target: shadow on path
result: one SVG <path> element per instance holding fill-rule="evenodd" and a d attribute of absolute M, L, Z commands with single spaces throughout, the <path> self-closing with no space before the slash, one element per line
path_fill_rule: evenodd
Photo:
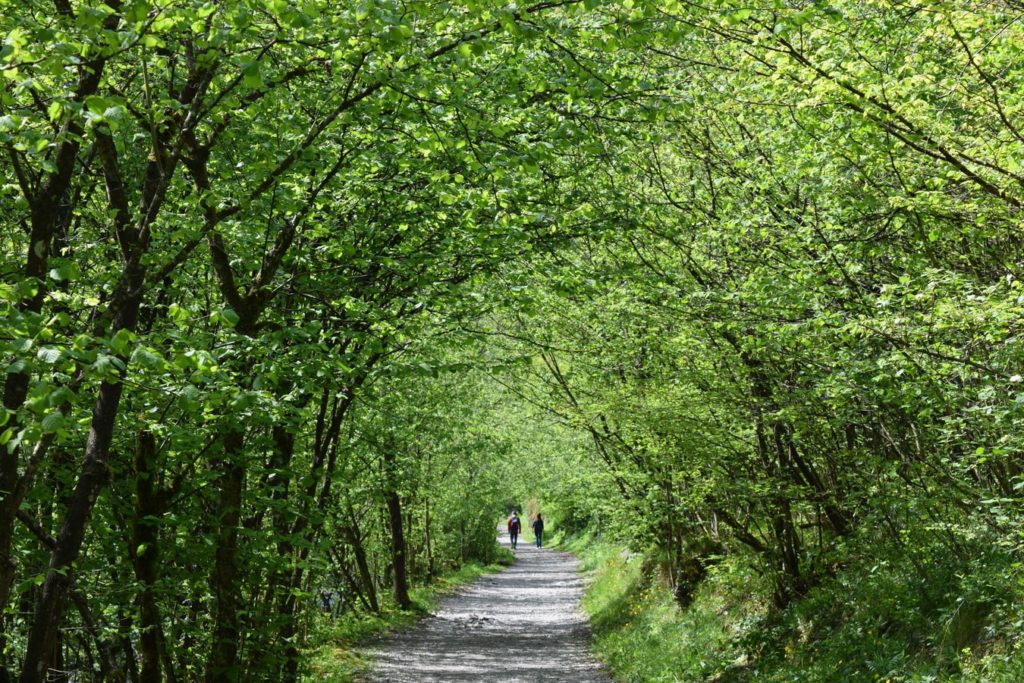
<path fill-rule="evenodd" d="M 415 626 L 385 638 L 370 651 L 376 663 L 366 680 L 376 683 L 466 682 L 483 683 L 612 683 L 589 652 L 590 628 L 578 604 L 584 588 L 574 556 L 544 548 L 540 549 L 519 540 L 516 564 L 499 574 L 485 576 L 441 603 L 436 613 Z M 500 540 L 507 548 L 509 539 L 504 533 Z"/>

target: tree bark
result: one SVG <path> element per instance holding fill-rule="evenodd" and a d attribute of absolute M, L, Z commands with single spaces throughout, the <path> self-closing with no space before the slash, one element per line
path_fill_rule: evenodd
<path fill-rule="evenodd" d="M 20 303 L 19 308 L 24 313 L 40 313 L 46 293 L 46 277 L 53 238 L 61 220 L 69 220 L 71 213 L 65 202 L 72 181 L 83 132 L 79 124 L 72 117 L 61 131 L 62 139 L 54 158 L 54 169 L 36 193 L 25 197 L 30 203 L 30 236 L 23 277 L 37 281 L 37 288 L 33 295 Z M 21 503 L 22 493 L 29 487 L 20 485 L 18 472 L 20 448 L 0 448 L 0 558 L 0 611 L 7 607 L 16 573 L 16 566 L 11 554 L 16 515 Z M 11 416 L 9 427 L 18 428 L 17 414 L 26 399 L 30 383 L 29 372 L 23 371 L 6 374 L 4 382 L 3 404 Z M 106 60 L 98 60 L 89 63 L 82 71 L 76 90 L 75 100 L 81 102 L 98 90 Z M 0 683 L 7 683 L 14 679 L 0 656 Z M 116 13 L 106 21 L 111 29 L 117 26 L 119 19 Z M 6 650 L 6 637 L 0 628 L 0 654 Z M 120 4 L 116 0 L 109 5 L 116 10 Z"/>
<path fill-rule="evenodd" d="M 139 652 L 141 663 L 139 674 L 140 683 L 162 683 L 161 667 L 163 659 L 161 651 L 164 642 L 161 616 L 154 588 L 159 575 L 160 549 L 157 521 L 165 513 L 163 497 L 156 487 L 156 444 L 152 432 L 143 431 L 138 434 L 135 457 L 136 485 L 135 513 L 132 522 L 132 546 L 130 550 L 136 578 L 141 586 L 138 602 L 140 623 Z"/>
<path fill-rule="evenodd" d="M 411 609 L 412 603 L 409 594 L 409 589 L 407 573 L 407 552 L 403 524 L 403 510 L 397 484 L 397 467 L 396 456 L 390 448 L 386 448 L 384 454 L 386 488 L 385 497 L 388 513 L 391 536 L 391 553 L 394 597 L 397 604 L 401 609 L 406 610 Z"/>
<path fill-rule="evenodd" d="M 380 613 L 380 607 L 376 589 L 376 582 L 370 569 L 362 537 L 354 511 L 348 506 L 349 523 L 342 527 L 355 556 L 356 563 L 370 607 L 374 613 Z"/>
<path fill-rule="evenodd" d="M 271 514 L 274 531 L 276 537 L 279 567 L 273 573 L 267 595 L 267 605 L 276 606 L 279 628 L 278 639 L 285 644 L 284 661 L 279 679 L 284 683 L 297 680 L 299 667 L 299 651 L 295 639 L 297 630 L 294 615 L 297 599 L 289 587 L 289 579 L 295 553 L 294 546 L 288 534 L 291 524 L 291 516 L 286 507 L 290 485 L 290 469 L 295 447 L 295 436 L 286 425 L 276 425 L 271 429 L 274 447 L 270 465 L 274 478 L 274 484 L 271 496 L 274 508 Z"/>
<path fill-rule="evenodd" d="M 217 531 L 215 565 L 210 579 L 211 589 L 214 595 L 213 617 L 214 625 L 205 673 L 205 683 L 234 683 L 240 679 L 238 649 L 241 627 L 240 611 L 241 601 L 237 548 L 242 499 L 246 471 L 241 459 L 245 435 L 236 424 L 224 436 L 223 445 L 225 456 L 221 466 L 223 470 L 219 479 L 219 496 L 217 506 Z"/>
<path fill-rule="evenodd" d="M 46 578 L 35 610 L 20 679 L 21 683 L 40 683 L 45 680 L 53 653 L 65 597 L 70 587 L 71 568 L 79 553 L 97 496 L 109 477 L 108 461 L 115 423 L 123 391 L 123 382 L 117 380 L 101 382 L 95 405 L 80 472 L 52 553 Z M 112 331 L 133 330 L 137 324 L 145 272 L 140 262 L 141 252 L 127 266 L 112 303 L 116 314 Z"/>
<path fill-rule="evenodd" d="M 432 549 L 431 528 L 430 505 L 429 493 L 425 498 L 424 503 L 424 543 L 426 558 L 428 577 L 432 579 L 435 573 L 434 559 Z"/>

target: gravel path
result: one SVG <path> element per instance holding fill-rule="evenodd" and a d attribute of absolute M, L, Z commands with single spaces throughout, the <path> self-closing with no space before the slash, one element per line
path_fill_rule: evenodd
<path fill-rule="evenodd" d="M 612 683 L 588 651 L 590 632 L 586 618 L 578 606 L 585 584 L 577 572 L 577 561 L 572 555 L 530 545 L 519 539 L 516 564 L 501 573 L 485 576 L 440 603 L 437 612 L 413 627 L 385 638 L 370 653 L 377 660 L 368 680 L 377 683 L 473 682 L 478 683 Z M 508 546 L 506 534 L 499 540 Z"/>

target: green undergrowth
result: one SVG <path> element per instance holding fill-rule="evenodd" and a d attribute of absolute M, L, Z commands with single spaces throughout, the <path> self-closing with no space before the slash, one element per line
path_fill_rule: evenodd
<path fill-rule="evenodd" d="M 435 610 L 440 599 L 483 575 L 500 571 L 514 562 L 514 556 L 506 549 L 498 548 L 496 562 L 487 565 L 471 562 L 455 570 L 438 577 L 430 583 L 413 587 L 410 594 L 414 604 L 412 610 L 399 610 L 387 594 L 381 593 L 382 607 L 380 615 L 357 610 L 335 617 L 325 614 L 319 616 L 312 627 L 311 646 L 305 656 L 306 670 L 303 678 L 304 682 L 350 683 L 367 670 L 370 664 L 359 648 L 372 638 L 413 624 L 425 615 Z"/>
<path fill-rule="evenodd" d="M 976 563 L 958 564 L 933 557 L 924 582 L 897 559 L 884 562 L 852 562 L 780 612 L 771 607 L 769 585 L 750 565 L 733 559 L 716 564 L 695 591 L 692 603 L 685 609 L 678 608 L 652 554 L 629 553 L 610 541 L 581 536 L 563 541 L 563 547 L 577 554 L 592 578 L 583 602 L 595 628 L 595 651 L 619 682 L 639 683 L 705 681 L 722 683 L 777 682 L 885 681 L 895 683 L 969 682 L 1007 683 L 1024 680 L 1024 611 L 1024 582 L 1020 566 L 1000 555 L 978 556 Z"/>
<path fill-rule="evenodd" d="M 700 589 L 691 609 L 680 611 L 673 602 L 671 591 L 658 579 L 656 567 L 642 554 L 628 552 L 607 541 L 596 542 L 585 536 L 567 541 L 562 545 L 581 557 L 583 570 L 592 572 L 592 580 L 584 598 L 584 607 L 590 615 L 595 633 L 595 650 L 619 681 L 704 681 L 742 659 L 741 637 L 763 613 L 766 606 L 739 589 L 745 580 L 756 580 L 754 576 L 738 577 L 731 583 L 721 583 L 714 591 L 708 583 Z"/>

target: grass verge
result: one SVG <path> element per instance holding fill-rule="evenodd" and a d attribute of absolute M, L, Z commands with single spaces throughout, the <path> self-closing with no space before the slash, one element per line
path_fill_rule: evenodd
<path fill-rule="evenodd" d="M 679 608 L 660 576 L 656 563 L 644 555 L 623 551 L 622 547 L 584 535 L 564 541 L 562 547 L 577 554 L 592 577 L 583 602 L 595 628 L 594 652 L 621 683 L 713 682 L 718 683 L 821 683 L 841 681 L 855 683 L 1009 683 L 1024 680 L 1024 622 L 1019 611 L 1021 586 L 1012 579 L 1012 569 L 990 558 L 973 568 L 959 567 L 960 571 L 921 587 L 899 566 L 851 565 L 780 612 L 769 607 L 770 586 L 750 567 L 737 562 L 715 564 L 686 609 Z"/>
<path fill-rule="evenodd" d="M 733 590 L 710 591 L 705 587 L 700 588 L 690 609 L 681 611 L 672 599 L 672 593 L 659 579 L 655 565 L 641 554 L 627 552 L 617 545 L 583 536 L 563 542 L 562 547 L 580 556 L 582 569 L 591 573 L 591 581 L 583 599 L 583 606 L 591 618 L 595 634 L 594 651 L 618 681 L 647 683 L 710 680 L 720 671 L 742 663 L 743 655 L 738 636 L 764 612 L 765 605 Z"/>

